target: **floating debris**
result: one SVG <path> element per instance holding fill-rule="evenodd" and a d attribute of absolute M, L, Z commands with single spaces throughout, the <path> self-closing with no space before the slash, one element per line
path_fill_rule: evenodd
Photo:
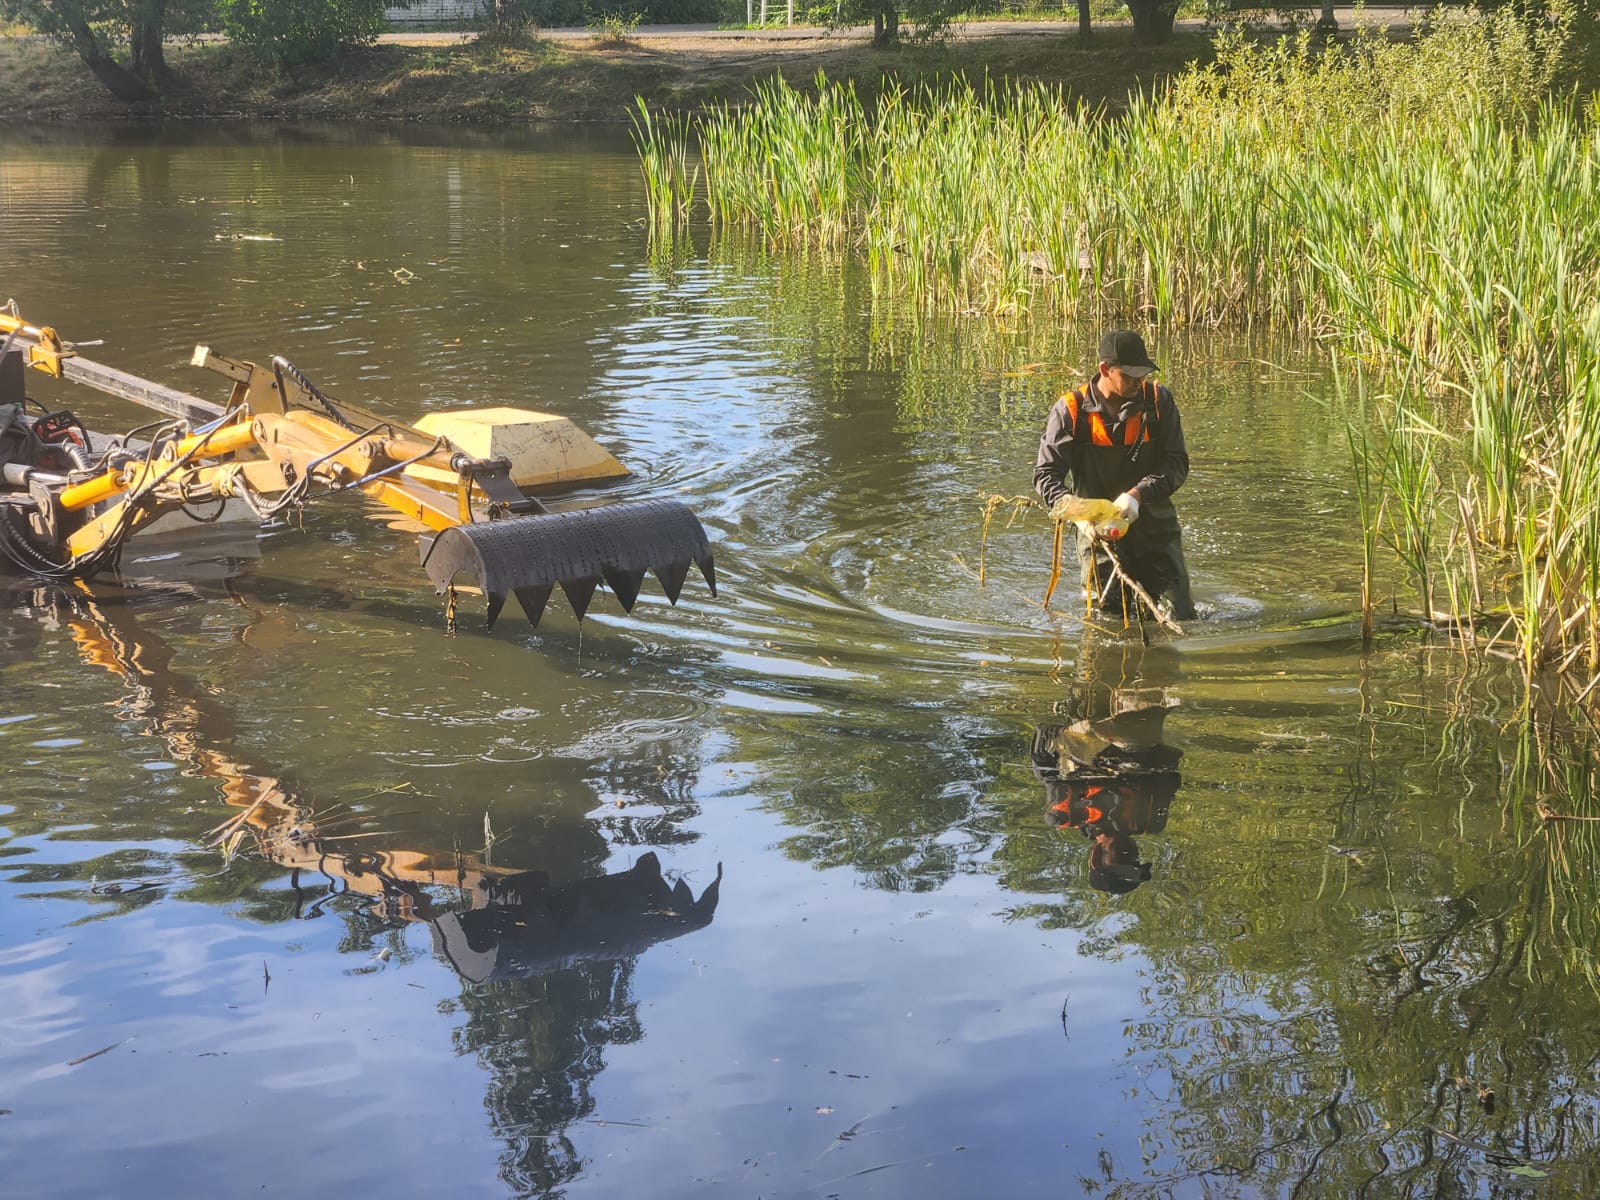
<path fill-rule="evenodd" d="M 71 1067 L 78 1065 L 106 1054 L 125 1043 L 119 1041 L 94 1051 L 70 1060 L 64 1065 Z"/>

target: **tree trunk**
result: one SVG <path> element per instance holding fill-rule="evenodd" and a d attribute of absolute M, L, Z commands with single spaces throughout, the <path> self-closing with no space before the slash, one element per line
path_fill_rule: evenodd
<path fill-rule="evenodd" d="M 518 11 L 517 0 L 494 0 L 493 7 L 493 21 L 496 31 L 502 34 L 512 32 L 518 25 Z"/>
<path fill-rule="evenodd" d="M 166 0 L 145 0 L 130 27 L 131 72 L 157 92 L 166 90 L 173 83 L 173 74 L 164 59 L 164 35 Z"/>
<path fill-rule="evenodd" d="M 1078 32 L 1081 37 L 1088 37 L 1091 31 L 1091 25 L 1090 0 L 1078 0 Z"/>
<path fill-rule="evenodd" d="M 872 47 L 876 49 L 891 49 L 898 46 L 899 13 L 890 0 L 885 7 L 880 8 L 874 13 Z"/>
<path fill-rule="evenodd" d="M 154 92 L 143 80 L 119 63 L 103 49 L 91 28 L 81 16 L 75 14 L 67 20 L 68 31 L 75 51 L 94 76 L 118 99 L 127 102 L 136 102 L 154 99 Z"/>
<path fill-rule="evenodd" d="M 1129 6 L 1133 21 L 1135 40 L 1145 44 L 1161 43 L 1170 39 L 1173 30 L 1177 6 L 1175 0 L 1129 0 Z"/>

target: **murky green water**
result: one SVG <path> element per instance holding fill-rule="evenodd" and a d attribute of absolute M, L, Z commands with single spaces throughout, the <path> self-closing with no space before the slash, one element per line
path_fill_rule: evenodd
<path fill-rule="evenodd" d="M 1355 616 L 1359 564 L 1341 430 L 1324 411 L 1325 367 L 1303 348 L 1215 335 L 1159 339 L 1155 351 L 1182 405 L 1195 471 L 1179 498 L 1197 594 L 1216 614 L 1175 643 L 1083 629 L 1070 588 L 1042 611 L 1049 534 L 1038 514 L 992 527 L 978 587 L 982 498 L 1026 493 L 1045 408 L 1084 368 L 1097 331 L 913 325 L 879 310 L 853 271 L 722 247 L 652 263 L 630 148 L 617 130 L 508 134 L 241 127 L 81 130 L 0 130 L 0 294 L 110 363 L 200 391 L 210 378 L 182 366 L 196 340 L 243 358 L 285 353 L 327 389 L 401 416 L 457 405 L 516 403 L 570 414 L 637 471 L 618 495 L 682 497 L 712 533 L 721 595 L 692 581 L 675 610 L 650 589 L 631 618 L 605 597 L 580 629 L 558 600 L 537 633 L 507 615 L 493 634 L 447 635 L 413 545 L 355 502 L 312 508 L 302 526 L 129 552 L 125 578 L 67 594 L 13 587 L 0 618 L 0 1170 L 14 1196 L 357 1194 L 745 1196 L 1578 1196 L 1600 1189 L 1596 995 L 1571 964 L 1577 825 L 1539 830 L 1516 768 L 1512 693 L 1494 671 L 1403 633 L 1363 656 Z M 142 415 L 38 379 L 35 394 L 119 429 Z M 1060 750 L 1095 756 L 1125 772 L 1059 777 Z"/>

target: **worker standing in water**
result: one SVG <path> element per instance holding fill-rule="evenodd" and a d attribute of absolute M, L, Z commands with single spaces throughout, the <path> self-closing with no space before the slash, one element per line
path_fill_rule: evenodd
<path fill-rule="evenodd" d="M 1079 523 L 1076 546 L 1084 584 L 1106 612 L 1131 612 L 1137 601 L 1114 577 L 1112 559 L 1155 600 L 1165 597 L 1173 618 L 1183 620 L 1195 617 L 1178 518 L 1171 497 L 1186 481 L 1190 466 L 1179 413 L 1170 390 L 1149 378 L 1156 368 L 1139 333 L 1112 329 L 1100 341 L 1096 376 L 1059 399 L 1051 409 L 1040 445 L 1034 476 L 1035 489 L 1057 519 L 1065 519 L 1065 502 L 1075 497 L 1111 501 L 1118 515 L 1094 525 Z"/>

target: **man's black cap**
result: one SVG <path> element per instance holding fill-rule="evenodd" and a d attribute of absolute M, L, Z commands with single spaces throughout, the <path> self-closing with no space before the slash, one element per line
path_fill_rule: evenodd
<path fill-rule="evenodd" d="M 1104 334 L 1099 345 L 1099 360 L 1108 365 L 1122 368 L 1128 375 L 1141 376 L 1158 368 L 1150 358 L 1145 344 L 1140 334 L 1126 330 L 1113 330 Z"/>
<path fill-rule="evenodd" d="M 1137 847 L 1133 839 L 1123 834 L 1113 834 L 1108 845 L 1098 842 L 1091 848 L 1089 881 L 1092 888 L 1114 894 L 1126 894 L 1151 878 L 1151 865 L 1139 860 Z"/>
<path fill-rule="evenodd" d="M 1091 867 L 1089 874 L 1090 885 L 1097 890 L 1116 895 L 1125 894 L 1132 891 L 1151 877 L 1151 867 L 1147 864 L 1138 863 Z"/>

